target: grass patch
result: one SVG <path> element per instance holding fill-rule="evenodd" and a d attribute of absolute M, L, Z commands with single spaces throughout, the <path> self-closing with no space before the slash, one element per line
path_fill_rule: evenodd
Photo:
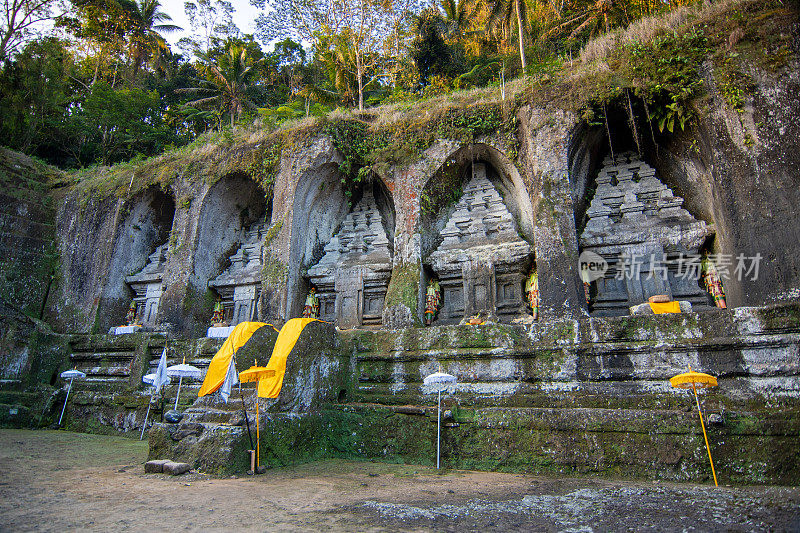
<path fill-rule="evenodd" d="M 25 430 L 3 429 L 0 433 L 0 461 L 22 464 L 32 459 L 45 472 L 57 470 L 65 470 L 123 465 L 137 465 L 145 462 L 149 443 L 137 439 L 114 436 L 108 436 L 62 431 L 41 430 L 35 431 Z"/>

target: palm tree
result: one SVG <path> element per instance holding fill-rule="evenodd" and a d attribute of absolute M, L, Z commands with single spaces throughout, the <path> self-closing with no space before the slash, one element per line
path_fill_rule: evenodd
<path fill-rule="evenodd" d="M 568 37 L 569 40 L 573 40 L 583 32 L 587 31 L 590 38 L 609 30 L 618 16 L 614 0 L 595 0 L 583 9 L 569 17 L 552 28 L 541 37 L 546 38 L 565 33 L 571 28 L 573 28 Z"/>
<path fill-rule="evenodd" d="M 130 21 L 129 33 L 130 53 L 133 65 L 133 76 L 135 77 L 142 65 L 151 57 L 156 58 L 160 56 L 161 51 L 168 49 L 165 40 L 159 32 L 172 32 L 182 30 L 179 26 L 167 23 L 172 21 L 171 17 L 160 10 L 161 6 L 159 0 L 127 0 L 126 10 Z"/>
<path fill-rule="evenodd" d="M 188 103 L 187 106 L 203 107 L 215 106 L 223 116 L 228 113 L 232 127 L 236 119 L 240 118 L 246 109 L 257 109 L 248 93 L 251 86 L 250 82 L 258 72 L 258 65 L 261 60 L 255 62 L 249 55 L 246 48 L 242 44 L 229 43 L 225 51 L 216 62 L 209 54 L 202 54 L 200 59 L 204 62 L 200 67 L 207 79 L 199 80 L 200 87 L 183 89 L 179 91 L 198 93 L 208 95 Z"/>
<path fill-rule="evenodd" d="M 329 80 L 340 96 L 343 101 L 350 105 L 356 105 L 359 93 L 358 89 L 357 74 L 353 68 L 356 63 L 356 55 L 349 39 L 340 35 L 335 35 L 321 43 L 319 57 Z"/>
<path fill-rule="evenodd" d="M 480 1 L 470 0 L 439 0 L 439 7 L 444 14 L 444 17 L 448 24 L 447 33 L 448 38 L 456 37 L 457 38 L 464 34 L 472 24 L 474 17 L 480 9 L 481 5 Z"/>
<path fill-rule="evenodd" d="M 488 21 L 490 26 L 500 27 L 505 35 L 509 35 L 515 20 L 518 30 L 518 38 L 521 64 L 523 72 L 527 65 L 524 50 L 524 29 L 527 22 L 527 9 L 525 0 L 488 0 L 490 11 Z"/>

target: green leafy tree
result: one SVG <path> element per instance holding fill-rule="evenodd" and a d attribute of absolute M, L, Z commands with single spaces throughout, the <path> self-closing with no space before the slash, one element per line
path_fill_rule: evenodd
<path fill-rule="evenodd" d="M 430 77 L 437 76 L 451 78 L 463 71 L 464 64 L 463 57 L 463 51 L 456 45 L 450 45 L 445 41 L 445 37 L 450 31 L 451 27 L 449 21 L 445 20 L 436 9 L 429 9 L 424 11 L 417 17 L 416 26 L 417 37 L 413 41 L 410 51 L 410 55 L 414 61 L 419 74 L 419 78 L 422 85 L 427 85 Z"/>
<path fill-rule="evenodd" d="M 556 37 L 567 34 L 567 40 L 574 40 L 581 36 L 591 38 L 608 31 L 620 20 L 624 17 L 624 0 L 593 0 L 589 2 L 583 2 L 575 6 L 560 20 L 556 21 L 552 28 L 545 33 L 544 37 Z"/>
<path fill-rule="evenodd" d="M 389 74 L 383 69 L 390 63 L 386 57 L 392 50 L 399 54 L 400 47 L 397 41 L 398 21 L 402 13 L 419 11 L 419 3 L 415 0 L 338 0 L 332 3 L 328 0 L 250 0 L 253 4 L 266 10 L 257 20 L 257 36 L 263 42 L 270 42 L 277 38 L 288 37 L 298 41 L 309 41 L 324 55 L 328 49 L 332 54 L 350 60 L 350 64 L 336 63 L 348 71 L 339 76 L 347 76 L 354 72 L 357 89 L 357 103 L 359 110 L 364 108 L 364 95 L 369 86 L 379 78 Z M 347 47 L 342 42 L 342 38 L 348 41 Z M 387 42 L 395 44 L 386 47 Z"/>
<path fill-rule="evenodd" d="M 28 43 L 12 60 L 4 62 L 0 75 L 0 100 L 3 104 L 0 108 L 0 144 L 43 158 L 52 163 L 61 166 L 76 166 L 77 161 L 70 157 L 66 147 L 75 147 L 75 139 L 66 132 L 65 124 L 73 118 L 68 109 L 75 107 L 80 88 L 75 86 L 74 80 L 77 73 L 77 67 L 68 48 L 68 43 L 54 38 L 48 38 Z"/>
<path fill-rule="evenodd" d="M 108 164 L 129 159 L 137 154 L 151 155 L 160 152 L 171 139 L 169 132 L 163 126 L 159 97 L 155 91 L 145 91 L 139 88 L 126 88 L 116 89 L 102 81 L 95 84 L 91 92 L 83 104 L 83 116 L 87 124 L 99 129 L 98 144 L 99 158 L 104 164 Z"/>
<path fill-rule="evenodd" d="M 73 9 L 69 16 L 60 17 L 58 24 L 76 39 L 75 51 L 93 70 L 89 87 L 93 86 L 99 79 L 104 78 L 112 85 L 116 85 L 120 64 L 124 59 L 126 52 L 126 32 L 130 22 L 130 0 L 73 0 Z"/>
<path fill-rule="evenodd" d="M 207 52 L 213 48 L 221 46 L 226 40 L 240 38 L 241 32 L 233 20 L 235 9 L 231 1 L 223 0 L 187 0 L 184 4 L 184 11 L 189 22 L 192 32 L 191 36 L 183 38 L 179 41 L 178 46 L 187 56 Z"/>

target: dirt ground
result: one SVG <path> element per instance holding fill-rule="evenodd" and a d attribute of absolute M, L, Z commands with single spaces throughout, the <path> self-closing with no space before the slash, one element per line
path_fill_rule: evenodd
<path fill-rule="evenodd" d="M 260 476 L 220 479 L 193 472 L 179 477 L 144 473 L 143 466 L 147 451 L 146 443 L 124 438 L 51 431 L 0 430 L 0 531 L 128 530 L 133 531 L 190 530 L 317 531 L 325 529 L 336 531 L 448 531 L 495 530 L 592 532 L 596 531 L 800 531 L 800 489 L 793 487 L 713 487 L 696 485 L 646 482 L 619 482 L 569 478 L 560 479 L 508 474 L 458 471 L 438 475 L 431 467 L 331 460 L 288 468 L 273 469 Z"/>

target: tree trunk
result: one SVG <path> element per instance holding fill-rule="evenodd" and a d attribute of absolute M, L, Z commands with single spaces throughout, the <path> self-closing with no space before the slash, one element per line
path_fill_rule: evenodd
<path fill-rule="evenodd" d="M 522 70 L 524 71 L 527 65 L 525 55 L 524 49 L 523 30 L 523 25 L 521 17 L 520 0 L 515 0 L 515 9 L 517 18 L 518 28 L 518 33 L 520 53 L 521 62 Z"/>
<path fill-rule="evenodd" d="M 363 111 L 363 66 L 360 55 L 357 50 L 356 53 L 357 79 L 358 85 L 358 105 L 359 111 Z"/>

